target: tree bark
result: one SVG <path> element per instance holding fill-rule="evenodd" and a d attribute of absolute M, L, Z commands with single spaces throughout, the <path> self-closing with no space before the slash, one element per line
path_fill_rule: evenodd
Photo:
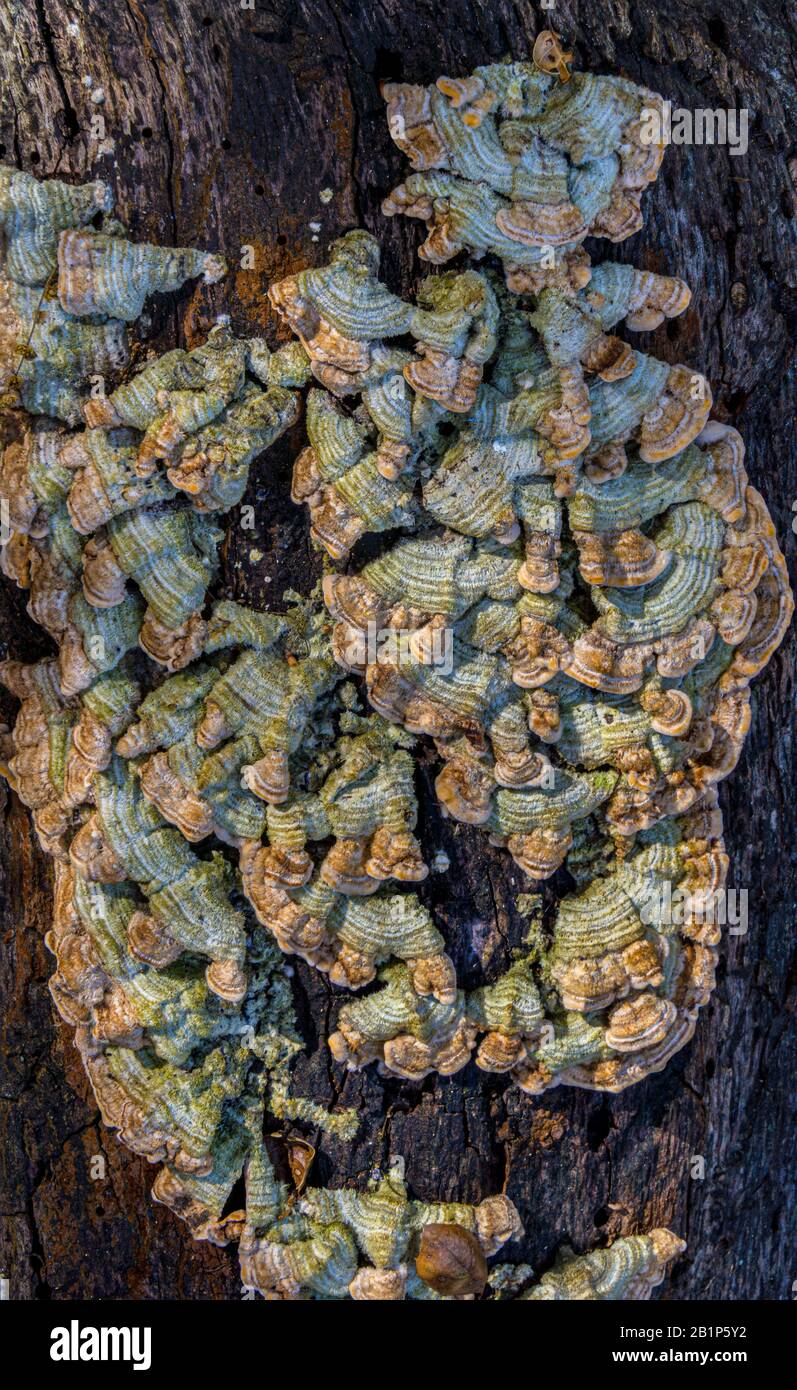
<path fill-rule="evenodd" d="M 229 312 L 235 331 L 283 337 L 265 295 L 268 282 L 323 258 L 328 240 L 355 225 L 368 227 L 384 244 L 383 277 L 406 296 L 419 278 L 417 224 L 381 216 L 380 199 L 400 179 L 405 162 L 388 135 L 378 83 L 383 79 L 426 81 L 504 57 L 528 58 L 536 31 L 552 24 L 575 42 L 577 67 L 628 76 L 688 108 L 749 108 L 750 152 L 687 145 L 669 150 L 658 182 L 644 197 L 645 229 L 619 248 L 596 243 L 592 251 L 686 278 L 695 295 L 689 312 L 639 341 L 661 358 L 701 369 L 714 385 L 717 414 L 746 437 L 750 478 L 767 500 L 786 554 L 793 566 L 792 499 L 797 498 L 795 343 L 797 299 L 797 29 L 778 0 L 561 0 L 552 15 L 526 0 L 305 0 L 207 1 L 8 0 L 0 14 L 0 157 L 37 175 L 110 180 L 121 216 L 136 239 L 223 250 L 234 269 L 220 285 L 162 298 L 151 312 L 148 339 L 160 349 L 203 336 L 217 312 Z M 795 1152 L 797 800 L 790 792 L 795 644 L 787 642 L 755 687 L 752 729 L 738 770 L 721 790 L 733 886 L 748 891 L 749 932 L 723 938 L 717 988 L 691 1043 L 657 1076 L 615 1098 L 561 1088 L 534 1100 L 475 1069 L 417 1085 L 333 1068 L 325 1042 L 342 995 L 301 963 L 295 975 L 297 1014 L 307 1045 L 295 1071 L 298 1093 L 355 1106 L 364 1121 L 353 1145 L 320 1138 L 315 1181 L 357 1182 L 398 1154 L 415 1195 L 473 1201 L 504 1187 L 520 1210 L 527 1234 L 505 1253 L 545 1269 L 565 1239 L 579 1251 L 629 1232 L 667 1224 L 689 1242 L 660 1298 L 790 1299 L 797 1274 L 797 1173 L 788 1157 Z M 52 962 L 42 942 L 51 918 L 51 874 L 20 803 L 8 792 L 2 842 L 2 1167 L 0 1268 L 11 1277 L 11 1298 L 238 1298 L 237 1252 L 194 1243 L 175 1217 L 148 1200 L 153 1171 L 102 1127 L 68 1029 L 54 1015 L 46 985 Z M 423 886 L 466 988 L 505 969 L 523 928 L 512 902 L 523 875 L 479 831 L 441 821 L 432 790 L 433 759 L 427 750 L 420 758 L 423 844 L 447 852 L 452 867 Z M 279 608 L 286 586 L 308 593 L 320 572 L 303 513 L 289 501 L 290 466 L 302 439 L 302 425 L 253 467 L 246 503 L 255 506 L 256 532 L 229 524 L 220 594 Z M 47 644 L 24 614 L 24 597 L 3 580 L 0 615 L 3 655 L 35 660 Z M 255 248 L 255 269 L 237 269 L 245 245 Z M 95 115 L 105 118 L 105 140 L 91 133 Z M 92 1177 L 97 1154 L 106 1159 L 105 1179 Z"/>

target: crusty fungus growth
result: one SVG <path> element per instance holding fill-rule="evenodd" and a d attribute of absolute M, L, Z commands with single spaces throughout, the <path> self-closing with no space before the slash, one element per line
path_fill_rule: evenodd
<path fill-rule="evenodd" d="M 1 762 L 55 864 L 52 997 L 74 1036 L 104 1119 L 134 1151 L 161 1165 L 152 1192 L 205 1241 L 238 1241 L 243 1283 L 268 1298 L 430 1299 L 519 1296 L 533 1300 L 646 1298 L 684 1243 L 663 1229 L 578 1257 L 569 1252 L 532 1288 L 524 1266 L 486 1265 L 523 1227 L 507 1195 L 469 1204 L 411 1199 L 395 1165 L 360 1189 L 313 1186 L 314 1146 L 289 1129 L 302 1121 L 351 1140 L 359 1119 L 294 1094 L 290 1066 L 300 1047 L 285 956 L 299 956 L 346 991 L 366 991 L 343 1000 L 328 1044 L 334 1061 L 354 1071 L 371 1063 L 409 1081 L 475 1064 L 533 1095 L 562 1084 L 616 1092 L 657 1070 L 686 1042 L 712 989 L 720 931 L 711 908 L 729 870 L 715 785 L 736 766 L 750 719 L 750 682 L 781 641 L 794 605 L 766 503 L 747 482 L 740 435 L 710 417 L 711 391 L 701 375 L 625 344 L 614 329 L 649 330 L 689 305 L 684 281 L 610 262 L 593 267 L 581 243 L 589 234 L 620 241 L 641 225 L 640 199 L 664 152 L 642 139 L 641 110 L 661 99 L 623 79 L 569 73 L 570 56 L 549 34 L 532 62 L 486 66 L 466 77 L 384 87 L 390 132 L 415 169 L 383 207 L 427 222 L 422 257 L 439 266 L 465 250 L 479 262 L 429 276 L 409 303 L 381 284 L 376 239 L 354 230 L 333 244 L 329 261 L 270 286 L 270 300 L 299 340 L 272 353 L 261 338 L 238 339 L 223 319 L 191 350 L 173 349 L 130 372 L 127 333 L 149 293 L 224 274 L 218 255 L 128 242 L 102 183 L 77 187 L 0 169 L 0 482 L 11 522 L 2 569 L 29 594 L 28 612 L 56 643 L 57 656 L 0 669 L 21 706 Z M 419 736 L 431 739 L 440 758 L 435 790 L 446 816 L 481 828 L 535 884 L 565 865 L 575 881 L 550 931 L 497 978 L 466 994 L 425 900 L 412 751 Z M 292 498 L 308 506 L 312 538 L 329 556 L 321 591 L 277 616 L 210 599 L 225 513 L 243 497 L 251 463 L 299 417 L 299 389 L 314 378 L 306 403 L 308 444 L 294 463 Z M 366 563 L 342 570 L 358 539 L 374 531 L 385 538 Z M 274 1160 L 274 1123 L 283 1125 L 289 1181 Z M 677 889 L 685 901 L 677 921 L 666 907 Z M 228 1210 L 242 1180 L 245 1204 Z"/>

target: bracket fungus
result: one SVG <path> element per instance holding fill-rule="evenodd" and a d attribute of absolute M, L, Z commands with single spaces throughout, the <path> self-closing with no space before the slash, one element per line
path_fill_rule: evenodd
<path fill-rule="evenodd" d="M 645 108 L 661 108 L 661 97 L 624 79 L 574 72 L 565 85 L 533 63 L 519 62 L 478 67 L 467 79 L 438 78 L 429 88 L 395 82 L 384 85 L 390 133 L 416 170 L 382 204 L 387 216 L 399 213 L 425 220 L 428 233 L 419 254 L 435 264 L 445 263 L 465 247 L 475 254 L 493 253 L 503 260 L 511 289 L 532 289 L 549 247 L 561 248 L 565 272 L 577 282 L 584 270 L 579 245 L 588 234 L 620 241 L 642 226 L 640 203 L 644 188 L 657 177 L 664 146 L 644 140 L 643 115 Z"/>
<path fill-rule="evenodd" d="M 523 1229 L 507 1195 L 472 1204 L 415 1201 L 394 1167 L 360 1190 L 313 1187 L 311 1144 L 282 1179 L 268 1123 L 306 1122 L 351 1141 L 359 1118 L 295 1094 L 290 1064 L 300 1049 L 286 956 L 297 955 L 349 992 L 328 1042 L 335 1062 L 414 1080 L 476 1064 L 532 1095 L 561 1084 L 616 1092 L 657 1070 L 686 1042 L 712 989 L 720 932 L 707 908 L 728 872 L 715 784 L 735 768 L 750 719 L 750 682 L 780 642 L 794 607 L 766 504 L 746 480 L 740 435 L 712 419 L 709 383 L 686 366 L 661 362 L 618 338 L 616 326 L 647 331 L 689 305 L 683 280 L 610 262 L 593 267 L 582 243 L 588 234 L 620 241 L 640 225 L 641 192 L 656 175 L 664 149 L 642 138 L 641 112 L 661 99 L 623 79 L 568 72 L 569 55 L 547 45 L 534 63 L 498 63 L 427 87 L 386 84 L 389 131 L 415 169 L 383 206 L 427 222 L 422 258 L 438 266 L 465 250 L 479 263 L 430 275 L 407 302 L 379 281 L 380 245 L 365 231 L 347 232 L 321 265 L 270 286 L 270 301 L 299 339 L 272 353 L 262 338 L 238 339 L 221 319 L 202 342 L 130 366 L 127 333 L 151 293 L 224 274 L 224 260 L 201 250 L 135 245 L 113 218 L 110 191 L 0 170 L 0 484 L 10 518 L 2 570 L 29 593 L 28 610 L 58 649 L 37 663 L 3 662 L 0 677 L 21 705 L 1 761 L 55 864 L 52 999 L 70 1025 L 105 1121 L 159 1169 L 152 1192 L 202 1240 L 239 1243 L 243 1284 L 269 1298 L 455 1298 L 602 1299 L 647 1297 L 684 1243 L 658 1229 L 577 1258 L 569 1251 L 532 1287 L 528 1267 L 486 1264 Z M 428 865 L 417 832 L 413 747 L 426 736 L 441 758 L 435 786 L 444 814 L 483 829 L 535 885 L 566 865 L 574 881 L 550 931 L 498 976 L 466 994 L 422 894 Z M 224 513 L 242 499 L 251 463 L 299 418 L 301 388 L 313 378 L 306 402 L 308 444 L 294 464 L 292 498 L 308 506 L 312 538 L 329 556 L 321 592 L 276 616 L 210 598 Z M 673 923 L 662 905 L 676 887 L 686 896 L 682 920 Z M 372 531 L 383 538 L 363 565 L 354 546 Z M 245 1205 L 229 1209 L 242 1180 Z"/>
<path fill-rule="evenodd" d="M 480 368 L 467 414 L 418 375 L 403 344 L 390 345 L 410 329 L 424 354 L 422 322 L 378 283 L 378 253 L 361 232 L 356 239 L 362 295 L 341 293 L 351 268 L 346 239 L 333 247 L 331 263 L 271 287 L 271 302 L 308 345 L 296 306 L 327 330 L 308 403 L 309 447 L 295 464 L 293 496 L 309 505 L 313 537 L 332 560 L 323 582 L 336 661 L 364 679 L 370 704 L 387 720 L 433 740 L 442 761 L 435 788 L 445 815 L 482 828 L 536 884 L 566 865 L 578 889 L 563 898 L 540 961 L 521 960 L 476 994 L 432 998 L 417 989 L 405 963 L 386 964 L 380 991 L 342 1006 L 330 1045 L 337 1059 L 356 1069 L 373 1061 L 402 1077 L 457 1070 L 472 1056 L 533 1094 L 560 1083 L 616 1092 L 660 1068 L 689 1037 L 713 986 L 719 931 L 710 908 L 728 873 L 715 785 L 735 767 L 750 720 L 749 684 L 781 640 L 794 609 L 785 566 L 765 504 L 746 479 L 743 441 L 733 428 L 711 419 L 711 387 L 691 367 L 663 362 L 616 337 L 617 325 L 645 331 L 686 310 L 692 296 L 683 280 L 607 261 L 594 267 L 581 244 L 588 233 L 620 241 L 640 226 L 640 194 L 658 171 L 664 149 L 646 142 L 640 117 L 660 99 L 621 79 L 573 73 L 565 83 L 535 64 L 509 62 L 425 87 L 386 84 L 389 131 L 415 170 L 383 206 L 427 221 L 422 257 L 439 265 L 466 249 L 480 270 L 444 271 L 421 282 L 417 306 L 462 315 L 462 279 L 469 273 L 484 281 Z M 340 569 L 367 531 L 388 532 L 374 558 Z M 668 921 L 655 904 L 679 886 L 687 897 L 682 923 Z M 359 369 L 349 371 L 349 344 L 357 343 Z M 487 255 L 503 263 L 503 283 Z"/>
<path fill-rule="evenodd" d="M 116 224 L 102 234 L 84 226 L 111 205 L 103 184 L 76 189 L 4 170 L 0 182 L 4 368 L 0 479 L 10 518 L 2 569 L 29 594 L 29 613 L 57 643 L 58 655 L 33 663 L 5 661 L 0 676 L 21 704 L 13 731 L 4 736 L 2 771 L 32 811 L 40 843 L 55 860 L 55 903 L 47 944 L 57 959 L 50 987 L 58 1011 L 70 1024 L 103 1117 L 130 1148 L 161 1166 L 152 1195 L 176 1211 L 200 1240 L 240 1242 L 242 1278 L 265 1296 L 437 1296 L 406 1266 L 426 1224 L 445 1219 L 479 1235 L 489 1255 L 521 1228 L 512 1204 L 444 1207 L 410 1202 L 399 1180 L 356 1200 L 300 1185 L 293 1194 L 277 1177 L 263 1137 L 265 1120 L 309 1123 L 351 1140 L 359 1124 L 353 1111 L 328 1112 L 292 1089 L 291 1062 L 300 1048 L 278 922 L 267 915 L 264 934 L 243 891 L 262 879 L 249 863 L 267 858 L 273 892 L 286 892 L 315 873 L 329 944 L 329 967 L 343 983 L 361 985 L 396 951 L 408 962 L 418 989 L 444 997 L 454 992 L 453 969 L 429 914 L 411 899 L 378 896 L 383 880 L 420 881 L 427 871 L 413 833 L 416 810 L 408 739 L 379 718 L 355 715 L 356 697 L 333 659 L 324 610 L 302 603 L 280 618 L 225 601 L 206 607 L 222 532 L 213 520 L 243 497 L 250 463 L 296 420 L 309 359 L 293 344 L 272 354 L 261 339 L 237 340 L 222 321 L 199 347 L 153 359 L 100 397 L 88 395 L 89 369 L 115 376 L 127 367 L 126 324 L 139 315 L 145 296 L 200 273 L 213 280 L 224 269 L 220 257 L 129 244 Z M 308 875 L 290 869 L 316 839 L 328 846 Z M 227 1212 L 229 1198 L 243 1176 L 247 1210 Z M 239 868 L 218 849 L 199 844 L 213 836 L 241 855 Z"/>
<path fill-rule="evenodd" d="M 620 1238 L 606 1248 L 593 1251 L 583 1256 L 576 1256 L 572 1250 L 564 1247 L 559 1253 L 555 1266 L 541 1277 L 540 1281 L 520 1294 L 521 1299 L 533 1301 L 642 1301 L 650 1298 L 652 1289 L 662 1282 L 668 1264 L 685 1249 L 685 1242 L 666 1229 L 658 1228 L 647 1234 Z M 502 1266 L 492 1272 L 491 1281 L 499 1294 L 508 1266 Z"/>

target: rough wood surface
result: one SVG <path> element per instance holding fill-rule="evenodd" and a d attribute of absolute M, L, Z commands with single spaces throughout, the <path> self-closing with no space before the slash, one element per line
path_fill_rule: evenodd
<path fill-rule="evenodd" d="M 268 281 L 321 258 L 328 238 L 362 224 L 382 238 L 390 287 L 406 294 L 418 276 L 416 225 L 382 218 L 378 203 L 404 166 L 387 133 L 378 85 L 385 77 L 427 81 L 492 59 L 525 57 L 550 15 L 525 0 L 257 0 L 251 8 L 232 0 L 7 0 L 0 11 L 0 134 L 2 159 L 39 174 L 107 178 L 115 187 L 119 213 L 136 237 L 222 250 L 238 265 L 242 244 L 256 247 L 256 264 L 215 287 L 160 301 L 150 316 L 153 340 L 162 347 L 203 334 L 216 312 L 230 311 L 235 329 L 278 334 L 264 294 Z M 723 943 L 718 988 L 693 1041 L 661 1075 L 615 1098 L 562 1089 L 533 1100 L 470 1068 L 451 1079 L 410 1085 L 366 1074 L 346 1080 L 331 1064 L 316 1020 L 330 1024 L 339 997 L 310 969 L 296 971 L 297 1008 L 308 1046 L 296 1073 L 303 1093 L 356 1105 L 364 1121 L 354 1146 L 323 1142 L 317 1176 L 326 1183 L 361 1180 L 390 1155 L 403 1154 L 415 1193 L 473 1200 L 506 1185 L 526 1224 L 526 1238 L 506 1251 L 543 1269 L 566 1238 L 579 1250 L 619 1234 L 666 1223 L 690 1245 L 661 1298 L 789 1299 L 796 1274 L 797 1176 L 795 1165 L 797 798 L 791 793 L 794 644 L 788 642 L 756 688 L 752 731 L 739 769 L 722 791 L 733 886 L 749 890 L 749 933 Z M 644 205 L 646 229 L 619 249 L 619 258 L 686 277 L 695 292 L 689 313 L 647 338 L 657 356 L 699 367 L 715 385 L 718 412 L 746 437 L 751 481 L 765 493 L 790 562 L 795 558 L 791 503 L 797 495 L 794 347 L 797 331 L 796 156 L 797 30 L 780 0 L 573 0 L 552 13 L 556 26 L 574 39 L 579 67 L 623 73 L 687 107 L 748 107 L 750 153 L 732 158 L 726 148 L 674 147 Z M 15 1298 L 240 1298 L 236 1253 L 194 1244 L 176 1219 L 148 1201 L 152 1171 L 101 1127 L 68 1030 L 55 1019 L 46 987 L 51 962 L 41 940 L 50 918 L 50 868 L 32 840 L 26 812 L 10 794 L 2 837 L 1 1092 L 3 1242 L 0 1259 Z M 503 968 L 521 927 L 510 905 L 517 871 L 475 831 L 442 823 L 433 805 L 430 765 L 425 768 L 422 831 L 427 848 L 447 851 L 452 872 L 430 878 L 428 893 L 466 986 Z M 231 525 L 225 554 L 224 593 L 278 604 L 286 584 L 308 592 L 319 569 L 302 512 L 288 501 L 289 470 L 301 430 L 254 467 L 247 501 L 256 506 L 256 533 Z M 2 582 L 2 653 L 32 659 L 44 650 L 18 593 Z M 94 1155 L 106 1155 L 106 1179 L 90 1178 Z M 106 140 L 91 137 L 91 118 L 104 115 Z M 691 1177 L 696 1155 L 705 1159 L 705 1178 Z"/>

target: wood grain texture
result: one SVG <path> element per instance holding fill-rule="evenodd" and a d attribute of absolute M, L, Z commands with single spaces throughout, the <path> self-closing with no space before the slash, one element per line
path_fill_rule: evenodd
<path fill-rule="evenodd" d="M 322 259 L 327 239 L 363 224 L 384 242 L 384 278 L 405 295 L 418 279 L 418 226 L 379 214 L 380 198 L 400 177 L 404 161 L 387 136 L 380 79 L 429 80 L 491 60 L 526 57 L 549 15 L 526 0 L 257 0 L 253 10 L 233 0 L 7 0 L 0 12 L 0 136 L 3 160 L 42 175 L 107 178 L 116 190 L 117 209 L 135 237 L 223 250 L 236 266 L 244 244 L 256 247 L 255 270 L 239 270 L 218 285 L 161 299 L 150 312 L 150 340 L 161 348 L 202 336 L 217 312 L 230 312 L 235 329 L 280 337 L 264 293 L 269 280 Z M 789 1299 L 797 1272 L 797 1174 L 795 1167 L 797 800 L 792 791 L 795 648 L 789 641 L 756 685 L 752 729 L 740 767 L 721 793 L 733 886 L 749 891 L 749 933 L 723 943 L 717 989 L 692 1042 L 661 1075 L 615 1098 L 562 1089 L 532 1100 L 470 1067 L 454 1078 L 412 1085 L 367 1074 L 346 1079 L 331 1063 L 324 1043 L 341 996 L 303 965 L 296 972 L 297 1011 L 308 1046 L 295 1071 L 300 1092 L 356 1106 L 364 1120 L 354 1145 L 322 1141 L 316 1179 L 328 1183 L 359 1181 L 391 1155 L 402 1154 L 416 1195 L 475 1200 L 505 1185 L 525 1221 L 526 1237 L 505 1252 L 543 1269 L 566 1238 L 578 1249 L 655 1224 L 672 1226 L 689 1244 L 660 1298 Z M 797 338 L 797 194 L 787 163 L 797 152 L 797 29 L 784 4 L 761 0 L 561 0 L 555 23 L 574 40 L 579 67 L 629 76 L 685 107 L 748 107 L 750 152 L 733 158 L 726 148 L 674 147 L 644 205 L 645 229 L 610 255 L 687 278 L 695 294 L 688 314 L 638 341 L 660 357 L 700 368 L 714 384 L 719 417 L 732 421 L 747 439 L 750 479 L 764 493 L 792 568 L 797 542 L 790 528 L 797 489 L 795 342 Z M 2 1268 L 10 1274 L 12 1298 L 240 1298 L 236 1254 L 192 1243 L 176 1219 L 147 1199 L 153 1172 L 102 1128 L 67 1029 L 55 1019 L 45 984 L 51 965 L 41 939 L 50 919 L 50 869 L 31 837 L 26 813 L 9 794 L 2 838 L 3 885 L 0 1025 L 3 1053 L 0 1099 Z M 433 875 L 425 889 L 467 987 L 504 969 L 522 926 L 511 905 L 521 875 L 475 831 L 441 822 L 431 793 L 433 763 L 421 758 L 423 844 L 450 855 L 450 875 Z M 255 506 L 256 532 L 230 524 L 221 592 L 278 608 L 286 585 L 308 592 L 320 570 L 303 515 L 288 499 L 290 468 L 302 427 L 254 466 L 246 502 Z M 45 650 L 17 592 L 4 580 L 0 594 L 3 653 L 32 660 Z M 106 1180 L 91 1180 L 91 1159 L 106 1155 Z M 105 142 L 89 134 L 97 111 L 106 119 Z M 689 1177 L 694 1156 L 705 1158 L 705 1179 Z"/>

